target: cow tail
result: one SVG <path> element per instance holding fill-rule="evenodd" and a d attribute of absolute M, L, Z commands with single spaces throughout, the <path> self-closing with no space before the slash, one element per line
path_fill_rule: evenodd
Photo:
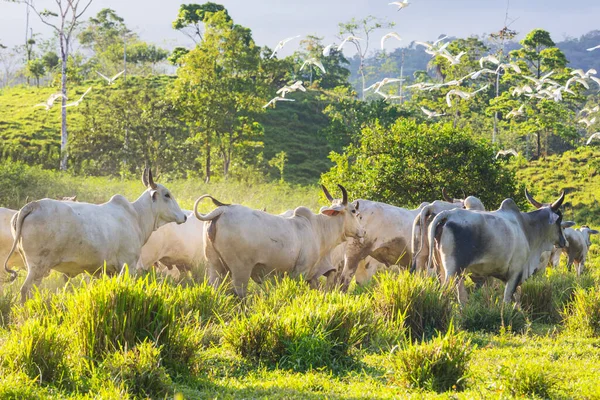
<path fill-rule="evenodd" d="M 14 239 L 13 241 L 13 245 L 4 263 L 4 268 L 7 273 L 11 274 L 10 282 L 14 281 L 17 277 L 17 271 L 12 270 L 8 267 L 8 263 L 17 246 L 19 241 L 21 237 L 22 226 L 25 218 L 35 210 L 37 203 L 33 202 L 27 204 L 12 217 L 11 222 Z"/>
<path fill-rule="evenodd" d="M 416 271 L 417 265 L 416 263 L 417 257 L 423 250 L 423 245 L 425 241 L 425 235 L 427 235 L 426 224 L 426 220 L 431 214 L 432 207 L 428 205 L 423 208 L 419 214 L 415 219 L 413 226 L 413 260 L 411 268 L 411 272 Z M 420 232 L 419 236 L 415 235 L 416 227 L 420 226 Z"/>
<path fill-rule="evenodd" d="M 429 226 L 428 234 L 429 244 L 429 251 L 427 261 L 427 268 L 428 270 L 432 268 L 433 257 L 433 253 L 435 248 L 435 238 L 438 225 L 442 225 L 446 222 L 445 217 L 445 212 L 442 212 L 435 217 L 432 222 Z"/>
<path fill-rule="evenodd" d="M 194 214 L 198 220 L 203 221 L 211 221 L 216 218 L 220 216 L 225 210 L 223 207 L 229 206 L 229 204 L 222 203 L 215 199 L 209 195 L 203 195 L 197 199 L 194 205 Z M 208 214 L 204 215 L 198 212 L 197 209 L 198 204 L 205 198 L 210 198 L 217 207 L 219 207 Z"/>

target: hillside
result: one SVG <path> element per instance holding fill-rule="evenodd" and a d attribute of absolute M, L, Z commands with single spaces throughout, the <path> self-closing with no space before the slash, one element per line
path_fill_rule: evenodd
<path fill-rule="evenodd" d="M 291 104 L 279 103 L 275 109 L 270 109 L 259 119 L 264 128 L 264 158 L 266 162 L 280 151 L 286 151 L 288 158 L 284 174 L 287 181 L 301 184 L 315 183 L 323 172 L 329 169 L 331 164 L 327 157 L 331 149 L 321 131 L 328 125 L 328 118 L 321 113 L 326 104 L 319 100 L 320 92 L 311 92 L 307 94 L 293 94 L 296 102 Z M 55 168 L 58 163 L 60 143 L 60 108 L 57 102 L 51 110 L 47 111 L 42 107 L 33 106 L 43 102 L 59 89 L 50 87 L 19 87 L 6 88 L 0 92 L 0 153 L 2 157 L 34 164 L 33 160 L 42 159 L 44 168 Z M 118 85 L 108 87 L 99 81 L 95 80 L 72 86 L 69 92 L 69 98 L 76 99 L 90 86 L 95 87 L 85 99 L 92 109 L 95 102 L 103 101 L 102 92 L 108 90 L 121 90 Z M 68 110 L 69 128 L 72 132 L 82 128 L 84 108 L 73 107 Z M 149 78 L 158 86 L 166 87 L 170 79 L 165 76 Z M 278 178 L 278 172 L 273 168 L 273 178 Z"/>
<path fill-rule="evenodd" d="M 578 225 L 587 224 L 595 227 L 600 226 L 600 205 L 598 201 L 600 197 L 600 148 L 596 147 L 582 148 L 567 152 L 561 155 L 551 156 L 541 160 L 528 162 L 521 158 L 515 161 L 517 177 L 521 183 L 532 190 L 540 201 L 549 201 L 557 196 L 561 190 L 566 190 L 567 198 L 564 207 L 564 218 L 576 221 Z"/>

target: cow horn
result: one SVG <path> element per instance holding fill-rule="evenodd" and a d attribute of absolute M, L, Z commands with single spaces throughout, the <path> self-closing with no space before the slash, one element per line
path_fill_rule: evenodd
<path fill-rule="evenodd" d="M 442 190 L 442 194 L 445 201 L 452 203 L 454 202 L 454 198 L 450 197 L 447 192 L 445 186 Z"/>
<path fill-rule="evenodd" d="M 148 179 L 147 177 L 148 169 L 149 168 L 145 167 L 142 176 L 142 182 L 145 187 L 148 187 Z"/>
<path fill-rule="evenodd" d="M 525 195 L 527 199 L 532 205 L 538 209 L 544 206 L 543 204 L 535 200 L 530 194 L 526 188 L 525 190 Z M 562 200 L 561 203 L 562 205 Z"/>
<path fill-rule="evenodd" d="M 562 205 L 564 201 L 565 197 L 565 192 L 564 190 L 561 194 L 561 195 L 558 200 L 555 201 L 551 206 L 552 211 L 556 212 Z"/>
<path fill-rule="evenodd" d="M 348 204 L 348 195 L 346 190 L 342 185 L 338 184 L 338 186 L 342 192 L 343 196 L 342 201 L 342 203 L 344 206 Z"/>
<path fill-rule="evenodd" d="M 151 170 L 151 168 L 149 168 L 148 171 L 148 183 L 150 188 L 154 190 L 158 189 L 157 188 L 157 184 L 154 182 Z"/>
<path fill-rule="evenodd" d="M 325 186 L 322 184 L 321 186 L 324 193 L 327 199 L 331 202 L 333 202 L 334 199 L 333 198 Z"/>

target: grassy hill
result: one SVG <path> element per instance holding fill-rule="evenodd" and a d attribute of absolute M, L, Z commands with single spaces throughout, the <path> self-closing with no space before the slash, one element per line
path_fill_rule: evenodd
<path fill-rule="evenodd" d="M 598 201 L 600 197 L 600 147 L 595 146 L 578 149 L 535 161 L 529 162 L 523 159 L 515 161 L 516 170 L 519 181 L 534 192 L 540 201 L 549 201 L 556 198 L 562 189 L 566 190 L 567 197 L 564 209 L 565 219 L 571 219 L 580 224 L 588 224 L 596 227 L 600 225 L 600 205 Z"/>
<path fill-rule="evenodd" d="M 285 178 L 288 182 L 307 184 L 316 182 L 322 173 L 329 169 L 331 164 L 327 157 L 331 148 L 321 131 L 328 125 L 328 119 L 322 112 L 326 104 L 319 99 L 320 92 L 313 91 L 305 94 L 297 93 L 291 96 L 297 100 L 293 103 L 279 103 L 275 109 L 270 109 L 259 119 L 265 130 L 264 145 L 264 159 L 269 160 L 282 150 L 288 154 L 288 162 L 285 169 Z M 33 106 L 45 102 L 50 95 L 57 92 L 58 88 L 46 87 L 12 87 L 0 91 L 0 158 L 9 158 L 31 164 L 40 160 L 45 168 L 56 168 L 60 151 L 60 106 L 58 101 L 52 109 L 47 111 L 42 107 Z M 109 90 L 120 90 L 119 85 L 109 87 L 98 81 L 88 81 L 78 85 L 72 85 L 68 94 L 70 99 L 77 99 L 90 85 L 94 88 L 85 99 L 91 105 L 104 99 L 103 92 Z M 82 125 L 84 108 L 71 107 L 68 114 L 69 127 L 72 132 Z M 170 80 L 166 77 L 152 77 L 153 83 L 164 88 Z M 273 169 L 273 176 L 278 179 L 278 173 Z"/>

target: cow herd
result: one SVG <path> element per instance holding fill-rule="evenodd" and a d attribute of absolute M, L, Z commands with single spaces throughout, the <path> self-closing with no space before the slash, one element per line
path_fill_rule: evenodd
<path fill-rule="evenodd" d="M 511 302 L 518 286 L 533 274 L 542 270 L 549 264 L 556 266 L 562 251 L 567 255 L 569 268 L 576 262 L 578 275 L 583 271 L 591 236 L 599 232 L 586 226 L 572 230 L 573 222 L 564 221 L 560 210 L 565 198 L 564 192 L 554 203 L 542 204 L 526 192 L 526 198 L 537 210 L 523 213 L 512 199 L 505 199 L 498 210 L 489 212 L 478 198 L 453 199 L 443 190 L 444 200 L 421 204 L 417 209 L 411 210 L 369 200 L 349 201 L 346 189 L 340 185 L 341 199 L 334 199 L 323 185 L 322 190 L 332 205 L 320 209 L 317 215 L 304 206 L 276 215 L 239 205 L 222 203 L 208 195 L 201 196 L 195 203 L 193 212 L 183 212 L 167 187 L 155 183 L 150 170 L 145 168 L 142 179 L 147 190 L 133 203 L 118 194 L 105 203 L 97 205 L 69 200 L 45 199 L 28 203 L 18 211 L 0 208 L 0 258 L 13 280 L 18 273 L 10 268 L 19 267 L 28 271 L 21 289 L 21 301 L 26 300 L 33 285 L 38 285 L 53 269 L 69 277 L 82 273 L 136 273 L 158 263 L 183 269 L 205 268 L 209 282 L 215 286 L 230 278 L 235 294 L 245 297 L 250 279 L 259 282 L 272 275 L 301 276 L 315 288 L 321 277 L 326 277 L 326 286 L 347 289 L 354 277 L 360 283 L 366 282 L 379 267 L 393 265 L 408 268 L 413 272 L 439 276 L 446 283 L 456 276 L 460 302 L 466 301 L 462 276 L 468 271 L 476 283 L 493 276 L 505 283 L 504 302 Z M 198 204 L 209 198 L 217 208 L 207 214 L 198 213 Z"/>

